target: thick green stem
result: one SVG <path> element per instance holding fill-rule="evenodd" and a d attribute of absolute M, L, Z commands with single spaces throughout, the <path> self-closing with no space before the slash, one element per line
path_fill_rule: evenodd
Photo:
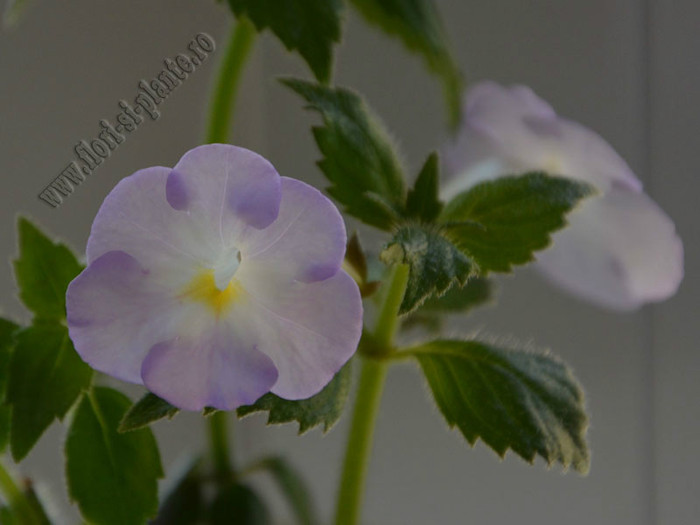
<path fill-rule="evenodd" d="M 372 447 L 373 435 L 387 371 L 388 360 L 362 357 L 362 366 L 340 483 L 335 519 L 335 525 L 356 525 L 360 517 L 362 500 Z M 393 352 L 393 341 L 398 325 L 398 312 L 405 290 L 408 277 L 408 267 L 398 264 L 392 270 L 372 338 L 375 348 L 379 348 L 385 355 Z"/>
<path fill-rule="evenodd" d="M 0 460 L 0 492 L 4 497 L 13 514 L 18 518 L 18 522 L 24 525 L 33 525 L 41 523 L 39 517 L 29 502 L 25 494 L 17 485 L 11 474 L 7 471 L 3 463 Z"/>
<path fill-rule="evenodd" d="M 225 484 L 231 480 L 234 472 L 230 453 L 228 427 L 228 413 L 224 411 L 217 411 L 208 418 L 209 427 L 210 447 L 216 480 L 222 484 Z"/>
<path fill-rule="evenodd" d="M 220 68 L 210 103 L 209 120 L 206 137 L 206 143 L 226 143 L 228 136 L 232 116 L 235 106 L 235 101 L 243 69 L 254 43 L 256 32 L 252 23 L 246 17 L 241 17 L 234 27 L 221 62 Z"/>

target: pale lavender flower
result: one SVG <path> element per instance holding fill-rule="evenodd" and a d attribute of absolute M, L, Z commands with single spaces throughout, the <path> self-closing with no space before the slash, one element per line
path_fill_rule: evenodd
<path fill-rule="evenodd" d="M 444 197 L 451 197 L 479 182 L 503 176 L 539 170 L 592 183 L 601 194 L 585 201 L 569 218 L 570 226 L 555 234 L 553 247 L 537 254 L 537 267 L 556 284 L 578 296 L 600 305 L 619 310 L 630 310 L 649 302 L 664 300 L 675 293 L 683 277 L 683 247 L 670 218 L 642 190 L 642 184 L 622 158 L 598 135 L 580 124 L 557 116 L 552 107 L 525 86 L 505 87 L 492 82 L 483 82 L 474 86 L 466 95 L 465 112 L 461 128 L 454 142 L 447 145 L 444 151 L 448 176 Z"/>
<path fill-rule="evenodd" d="M 67 318 L 70 335 L 80 356 L 94 368 L 126 381 L 141 384 L 179 408 L 197 410 L 207 406 L 228 410 L 250 403 L 269 391 L 287 399 L 307 398 L 322 389 L 355 351 L 362 329 L 362 307 L 359 291 L 353 280 L 341 269 L 347 233 L 337 208 L 323 194 L 305 183 L 278 175 L 272 164 L 257 154 L 235 146 L 215 144 L 198 147 L 186 153 L 174 168 L 154 167 L 141 170 L 119 182 L 107 197 L 94 220 L 87 247 L 87 267 L 70 285 L 67 292 Z"/>

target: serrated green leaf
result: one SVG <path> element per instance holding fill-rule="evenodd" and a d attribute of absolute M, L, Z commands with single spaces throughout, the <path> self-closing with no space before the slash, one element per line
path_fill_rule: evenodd
<path fill-rule="evenodd" d="M 463 84 L 462 75 L 450 51 L 450 46 L 437 9 L 432 0 L 350 0 L 369 23 L 376 25 L 389 34 L 398 37 L 408 49 L 423 56 L 430 70 L 441 78 L 445 100 L 447 104 L 451 127 L 457 126 L 461 117 L 461 99 Z"/>
<path fill-rule="evenodd" d="M 276 456 L 263 459 L 256 464 L 256 470 L 264 470 L 270 473 L 287 500 L 297 519 L 298 525 L 316 525 L 320 523 L 308 487 L 298 472 L 292 466 L 288 461 L 281 457 Z"/>
<path fill-rule="evenodd" d="M 295 421 L 299 423 L 299 434 L 302 434 L 318 425 L 322 424 L 324 433 L 328 431 L 340 418 L 349 393 L 351 378 L 351 364 L 349 361 L 324 388 L 317 394 L 308 399 L 293 401 L 283 399 L 271 393 L 264 395 L 252 405 L 241 406 L 236 410 L 239 418 L 256 412 L 265 411 L 269 412 L 267 424 L 275 424 L 286 423 Z"/>
<path fill-rule="evenodd" d="M 74 349 L 65 326 L 57 324 L 49 323 L 31 326 L 16 333 L 16 346 L 10 362 L 10 378 L 7 393 L 7 403 L 12 406 L 12 414 L 10 444 L 13 458 L 18 461 L 25 457 L 48 427 L 56 418 L 61 419 L 75 402 L 82 391 L 89 387 L 92 375 L 92 369 L 82 361 Z"/>
<path fill-rule="evenodd" d="M 442 204 L 439 199 L 438 195 L 439 187 L 439 162 L 437 153 L 432 153 L 428 158 L 417 178 L 413 189 L 408 192 L 406 207 L 406 213 L 408 217 L 423 221 L 431 224 L 439 215 L 442 209 Z"/>
<path fill-rule="evenodd" d="M 163 474 L 156 442 L 150 429 L 146 428 L 127 433 L 119 433 L 116 428 L 132 403 L 126 396 L 115 390 L 103 387 L 96 387 L 82 398 L 71 424 L 65 446 L 66 462 L 66 476 L 71 499 L 77 502 L 83 516 L 87 521 L 107 525 L 140 524 L 156 514 L 158 508 L 157 481 Z"/>
<path fill-rule="evenodd" d="M 18 221 L 19 251 L 19 256 L 14 262 L 15 275 L 19 289 L 19 297 L 28 309 L 32 311 L 37 317 L 49 319 L 61 319 L 65 317 L 65 295 L 68 284 L 80 273 L 82 267 L 72 252 L 64 245 L 60 243 L 55 243 L 42 232 L 26 218 L 20 217 Z"/>
<path fill-rule="evenodd" d="M 391 140 L 383 127 L 356 93 L 342 88 L 331 88 L 293 79 L 283 79 L 283 83 L 304 98 L 309 104 L 308 108 L 319 112 L 323 116 L 324 126 L 313 128 L 313 135 L 324 158 L 317 163 L 331 184 L 327 192 L 345 207 L 346 212 L 366 223 L 387 231 L 397 222 L 403 211 L 405 196 L 403 171 Z"/>
<path fill-rule="evenodd" d="M 156 518 L 150 521 L 150 525 L 189 525 L 200 523 L 204 513 L 204 480 L 201 475 L 199 461 L 195 461 L 178 477 L 162 503 Z"/>
<path fill-rule="evenodd" d="M 428 297 L 441 295 L 453 285 L 463 286 L 472 274 L 474 267 L 470 260 L 460 251 L 438 230 L 431 226 L 422 226 L 415 225 L 401 227 L 383 251 L 381 257 L 386 264 L 403 263 L 409 265 L 409 280 L 400 310 L 401 314 L 409 313 L 421 305 Z"/>
<path fill-rule="evenodd" d="M 236 16 L 248 16 L 259 31 L 269 28 L 280 40 L 288 50 L 299 52 L 320 82 L 326 83 L 330 80 L 333 63 L 333 46 L 340 41 L 341 27 L 340 17 L 343 6 L 341 0 L 228 0 L 229 5 Z"/>
<path fill-rule="evenodd" d="M 582 390 L 570 370 L 559 360 L 549 354 L 500 348 L 475 341 L 439 340 L 408 350 L 419 362 L 440 410 L 451 427 L 457 426 L 471 446 L 480 438 L 502 458 L 509 448 L 531 464 L 537 454 L 551 464 L 559 461 L 566 469 L 570 466 L 584 475 L 589 470 L 589 454 L 585 438 L 588 423 Z"/>
<path fill-rule="evenodd" d="M 219 491 L 209 509 L 207 524 L 212 525 L 268 525 L 272 522 L 270 515 L 264 503 L 252 489 L 242 484 L 231 484 Z"/>
<path fill-rule="evenodd" d="M 147 393 L 137 402 L 131 406 L 120 423 L 118 430 L 120 433 L 136 430 L 147 426 L 158 420 L 165 418 L 171 419 L 179 412 L 179 408 L 172 405 L 166 401 L 151 393 Z"/>
<path fill-rule="evenodd" d="M 543 173 L 535 172 L 519 176 L 511 176 L 481 183 L 458 195 L 447 204 L 440 219 L 447 224 L 448 237 L 477 263 L 482 273 L 491 272 L 510 272 L 513 266 L 534 261 L 534 252 L 549 247 L 552 233 L 566 225 L 565 216 L 584 198 L 594 194 L 593 186 L 561 177 L 553 177 Z"/>

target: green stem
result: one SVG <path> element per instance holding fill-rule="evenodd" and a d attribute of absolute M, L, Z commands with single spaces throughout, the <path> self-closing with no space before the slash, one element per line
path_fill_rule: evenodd
<path fill-rule="evenodd" d="M 16 484 L 12 476 L 7 470 L 4 464 L 0 460 L 0 491 L 4 496 L 8 505 L 13 513 L 18 519 L 20 524 L 27 525 L 40 524 L 39 518 L 29 502 L 23 491 Z"/>
<path fill-rule="evenodd" d="M 360 519 L 361 505 L 371 452 L 375 426 L 388 366 L 388 360 L 363 357 L 358 388 L 342 471 L 335 518 L 335 525 L 356 525 Z M 398 325 L 398 312 L 405 290 L 408 277 L 408 266 L 398 265 L 393 268 L 372 337 L 376 347 L 382 349 L 385 355 L 393 352 L 393 341 Z"/>
<path fill-rule="evenodd" d="M 256 31 L 252 23 L 245 17 L 240 17 L 237 24 L 235 24 L 223 56 L 211 100 L 209 115 L 209 122 L 206 135 L 206 143 L 226 143 L 230 127 L 231 118 L 235 107 L 235 100 L 245 64 L 249 56 L 255 39 Z"/>
<path fill-rule="evenodd" d="M 230 454 L 228 428 L 228 413 L 224 411 L 218 411 L 208 417 L 209 428 L 210 446 L 216 479 L 219 483 L 224 484 L 228 483 L 233 477 L 233 468 Z"/>

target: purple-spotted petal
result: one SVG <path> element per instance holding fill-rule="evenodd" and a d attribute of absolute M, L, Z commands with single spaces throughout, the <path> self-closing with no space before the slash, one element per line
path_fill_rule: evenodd
<path fill-rule="evenodd" d="M 91 263 L 68 287 L 66 298 L 67 322 L 70 336 L 79 355 L 94 368 L 126 381 L 140 383 L 141 364 L 149 349 L 157 342 L 170 337 L 178 318 L 178 306 L 153 281 L 150 274 L 131 256 L 121 251 L 113 251 L 102 255 Z"/>
<path fill-rule="evenodd" d="M 141 170 L 121 180 L 105 199 L 94 220 L 87 246 L 87 260 L 89 264 L 105 253 L 112 251 L 122 251 L 132 255 L 146 270 L 151 270 L 156 278 L 167 277 L 180 278 L 182 285 L 191 278 L 191 270 L 206 263 L 217 251 L 220 242 L 218 232 L 207 229 L 200 223 L 171 207 L 166 198 L 166 185 L 171 169 L 162 167 L 155 167 Z"/>
<path fill-rule="evenodd" d="M 571 225 L 555 235 L 553 247 L 538 254 L 538 268 L 560 286 L 593 302 L 618 310 L 632 310 L 647 302 L 664 300 L 675 293 L 683 277 L 683 245 L 675 231 L 674 224 L 660 208 L 644 194 L 621 189 L 612 189 L 604 197 L 590 200 L 571 216 Z"/>
<path fill-rule="evenodd" d="M 260 270 L 257 275 L 248 274 L 244 284 L 250 297 L 250 323 L 255 326 L 259 350 L 267 354 L 275 364 L 280 376 L 271 391 L 285 399 L 303 399 L 315 394 L 324 387 L 355 352 L 362 331 L 362 304 L 357 284 L 341 269 L 334 276 L 322 281 L 307 283 L 271 276 Z"/>
<path fill-rule="evenodd" d="M 254 403 L 258 398 L 268 392 L 277 379 L 277 370 L 269 357 L 257 350 L 249 335 L 226 323 L 218 323 L 206 333 L 194 335 L 184 334 L 171 340 L 153 345 L 143 363 L 141 371 L 144 384 L 152 392 L 178 407 L 189 410 L 200 410 L 208 406 L 224 410 L 232 410 L 242 405 Z"/>
<path fill-rule="evenodd" d="M 331 277 L 339 270 L 344 256 L 346 240 L 346 232 L 342 218 L 336 207 L 316 189 L 300 181 L 282 177 L 282 195 L 279 216 L 269 227 L 262 231 L 249 230 L 243 239 L 241 247 L 245 265 L 264 266 L 271 272 L 289 275 L 295 279 L 306 282 L 320 281 Z"/>
<path fill-rule="evenodd" d="M 181 176 L 183 191 L 187 196 L 189 212 L 207 214 L 212 228 L 223 236 L 229 231 L 239 229 L 239 221 L 258 229 L 266 228 L 277 218 L 281 199 L 280 177 L 271 163 L 259 155 L 249 150 L 231 145 L 217 144 L 198 146 L 186 153 L 172 169 Z"/>
<path fill-rule="evenodd" d="M 526 86 L 504 87 L 492 82 L 483 82 L 472 88 L 466 95 L 465 112 L 462 127 L 455 140 L 444 149 L 449 187 L 445 194 L 449 197 L 478 183 L 505 175 L 543 170 L 553 174 L 579 179 L 593 184 L 603 192 L 613 185 L 639 191 L 642 185 L 626 163 L 605 140 L 591 130 L 577 123 L 557 116 L 551 107 Z"/>

